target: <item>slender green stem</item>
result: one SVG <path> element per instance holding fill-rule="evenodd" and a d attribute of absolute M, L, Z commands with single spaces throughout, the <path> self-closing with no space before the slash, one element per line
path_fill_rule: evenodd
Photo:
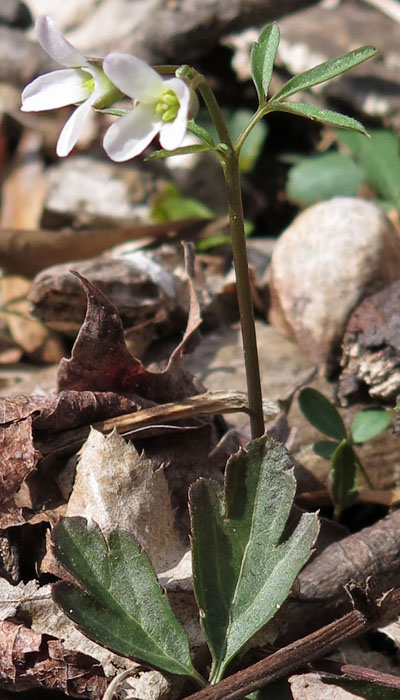
<path fill-rule="evenodd" d="M 222 165 L 225 180 L 232 245 L 242 337 L 248 396 L 251 431 L 252 438 L 260 437 L 264 432 L 264 422 L 262 398 L 253 306 L 248 266 L 241 192 L 239 164 L 239 150 L 235 150 L 221 111 L 213 92 L 202 75 L 186 65 L 177 71 L 180 78 L 184 76 L 192 80 L 192 89 L 197 89 L 202 97 L 217 131 L 221 143 L 217 146 L 216 153 Z"/>
<path fill-rule="evenodd" d="M 239 154 L 244 142 L 249 135 L 252 130 L 264 115 L 269 111 L 265 104 L 258 108 L 243 131 L 238 138 L 235 144 L 235 153 Z"/>
<path fill-rule="evenodd" d="M 233 151 L 230 157 L 226 157 L 223 167 L 225 178 L 234 264 L 235 268 L 237 290 L 246 376 L 252 438 L 260 437 L 264 432 L 264 423 L 261 386 L 253 306 L 249 275 L 245 235 L 240 182 L 239 159 Z"/>

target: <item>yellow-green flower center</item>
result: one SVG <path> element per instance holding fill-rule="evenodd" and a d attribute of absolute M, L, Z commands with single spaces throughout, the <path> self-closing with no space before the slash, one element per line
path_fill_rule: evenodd
<path fill-rule="evenodd" d="M 83 87 L 89 91 L 91 93 L 93 92 L 95 84 L 94 82 L 94 78 L 90 76 L 90 77 L 83 81 L 82 86 Z"/>
<path fill-rule="evenodd" d="M 166 122 L 174 120 L 176 116 L 179 109 L 180 104 L 176 93 L 169 89 L 164 90 L 161 96 L 155 107 L 156 114 L 161 117 L 162 121 Z"/>

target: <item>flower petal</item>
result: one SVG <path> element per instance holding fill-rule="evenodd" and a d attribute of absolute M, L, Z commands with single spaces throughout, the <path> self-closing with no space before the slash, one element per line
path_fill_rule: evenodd
<path fill-rule="evenodd" d="M 81 67 L 86 64 L 86 60 L 63 36 L 53 21 L 50 16 L 40 16 L 36 22 L 36 32 L 39 42 L 44 50 L 57 62 L 63 65 L 71 68 L 76 67 Z"/>
<path fill-rule="evenodd" d="M 122 92 L 130 97 L 143 103 L 148 103 L 152 104 L 158 100 L 163 90 L 164 82 L 160 76 L 148 65 L 136 57 L 128 54 L 112 53 L 106 56 L 103 63 L 103 70 L 108 77 Z"/>
<path fill-rule="evenodd" d="M 83 71 L 79 69 L 63 69 L 40 76 L 26 86 L 21 95 L 22 104 L 21 111 L 39 111 L 58 108 L 71 104 L 79 103 L 88 98 L 91 93 L 88 88 L 84 87 L 84 81 L 88 79 L 88 75 Z"/>
<path fill-rule="evenodd" d="M 64 126 L 60 134 L 57 144 L 56 152 L 59 157 L 67 156 L 75 145 L 78 139 L 83 126 L 83 124 L 94 103 L 93 95 L 90 99 L 88 99 L 75 110 Z"/>
<path fill-rule="evenodd" d="M 148 146 L 154 137 L 160 130 L 162 123 L 156 114 L 153 108 L 141 103 L 136 107 L 118 120 L 107 130 L 103 142 L 104 149 L 109 157 L 113 160 L 119 162 L 128 160 L 137 156 Z"/>
<path fill-rule="evenodd" d="M 164 87 L 173 90 L 179 99 L 180 105 L 177 115 L 174 121 L 163 123 L 160 133 L 160 145 L 166 150 L 174 150 L 180 146 L 185 136 L 187 129 L 188 115 L 190 103 L 190 90 L 186 83 L 182 80 L 177 78 L 174 78 L 164 81 Z"/>

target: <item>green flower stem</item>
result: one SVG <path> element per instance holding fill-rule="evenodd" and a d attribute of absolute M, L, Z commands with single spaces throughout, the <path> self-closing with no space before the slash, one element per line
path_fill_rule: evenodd
<path fill-rule="evenodd" d="M 253 306 L 250 283 L 245 235 L 240 182 L 239 159 L 238 155 L 233 152 L 224 159 L 223 166 L 226 188 L 231 237 L 236 281 L 246 376 L 249 406 L 252 439 L 259 437 L 264 434 L 264 422 L 260 376 Z"/>
<path fill-rule="evenodd" d="M 230 227 L 239 309 L 246 376 L 252 439 L 254 439 L 264 434 L 264 422 L 260 376 L 253 306 L 249 275 L 241 192 L 239 164 L 239 155 L 240 149 L 235 149 L 232 142 L 219 106 L 212 91 L 202 76 L 197 73 L 197 87 L 204 101 L 217 130 L 221 143 L 219 149 L 219 157 L 223 170 L 225 179 Z"/>

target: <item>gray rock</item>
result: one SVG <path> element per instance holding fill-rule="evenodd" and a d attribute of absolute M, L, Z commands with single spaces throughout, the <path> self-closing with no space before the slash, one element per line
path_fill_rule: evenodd
<path fill-rule="evenodd" d="M 296 340 L 304 352 L 316 363 L 327 363 L 328 371 L 335 367 L 338 352 L 348 318 L 355 307 L 364 297 L 388 285 L 400 277 L 400 239 L 392 224 L 379 207 L 372 203 L 354 198 L 338 198 L 312 206 L 299 215 L 279 239 L 273 253 L 269 274 L 271 302 L 269 320 L 285 335 Z"/>

